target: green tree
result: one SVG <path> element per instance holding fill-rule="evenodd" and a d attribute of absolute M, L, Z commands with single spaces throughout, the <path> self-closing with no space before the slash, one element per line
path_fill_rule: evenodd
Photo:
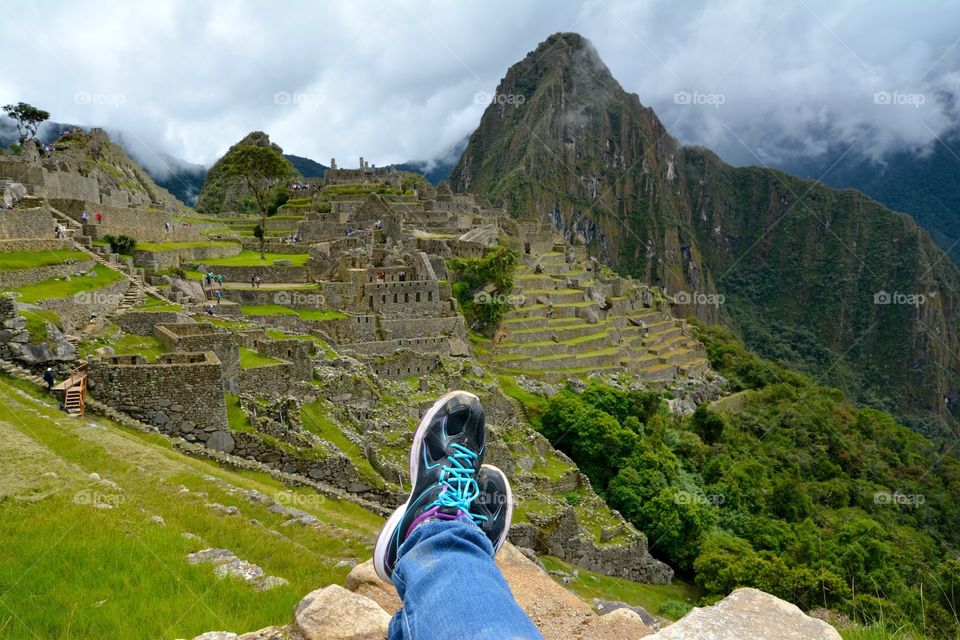
<path fill-rule="evenodd" d="M 34 137 L 39 126 L 43 122 L 49 119 L 50 113 L 24 102 L 20 102 L 15 105 L 10 104 L 3 106 L 3 111 L 11 118 L 15 121 L 21 143 Z"/>
<path fill-rule="evenodd" d="M 250 146 L 244 146 L 234 151 L 224 174 L 225 177 L 238 177 L 243 179 L 256 200 L 261 215 L 260 228 L 266 230 L 266 220 L 270 203 L 266 197 L 269 190 L 290 175 L 290 166 L 280 153 L 270 147 Z M 260 239 L 260 251 L 261 259 L 265 259 L 265 234 L 261 234 Z"/>
<path fill-rule="evenodd" d="M 722 436 L 725 423 L 722 416 L 710 410 L 706 404 L 701 404 L 697 408 L 692 417 L 692 423 L 695 431 L 705 443 L 712 445 L 720 440 Z"/>

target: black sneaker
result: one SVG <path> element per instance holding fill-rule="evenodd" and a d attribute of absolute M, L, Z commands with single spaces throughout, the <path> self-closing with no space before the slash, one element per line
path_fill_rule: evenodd
<path fill-rule="evenodd" d="M 406 503 L 394 511 L 379 534 L 374 551 L 374 566 L 379 577 L 390 583 L 400 546 L 415 527 L 429 519 L 451 520 L 466 517 L 479 521 L 471 511 L 472 503 L 481 494 L 476 479 L 483 460 L 485 441 L 485 419 L 479 400 L 475 395 L 462 391 L 454 391 L 440 398 L 423 417 L 416 430 L 410 455 L 411 493 Z"/>
<path fill-rule="evenodd" d="M 496 554 L 506 540 L 512 521 L 513 502 L 511 488 L 507 478 L 503 471 L 492 465 L 483 465 L 477 475 L 476 479 L 480 493 L 471 506 L 470 510 L 479 526 L 489 539 Z"/>

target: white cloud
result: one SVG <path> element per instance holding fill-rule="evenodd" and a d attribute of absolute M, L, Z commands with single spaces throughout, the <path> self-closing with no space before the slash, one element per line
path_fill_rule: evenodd
<path fill-rule="evenodd" d="M 550 0 L 459 3 L 424 1 L 325 3 L 200 2 L 169 0 L 141 4 L 108 2 L 7 2 L 0 35 L 9 54 L 0 58 L 0 103 L 24 100 L 50 110 L 55 120 L 122 131 L 141 161 L 149 164 L 165 154 L 208 165 L 250 130 L 264 130 L 287 151 L 326 162 L 335 155 L 345 167 L 361 156 L 378 164 L 437 156 L 475 128 L 483 108 L 473 98 L 479 92 L 491 92 L 507 69 L 554 31 L 577 31 L 590 38 L 619 81 L 654 109 L 680 141 L 708 145 L 737 163 L 781 162 L 792 154 L 815 154 L 829 143 L 852 143 L 870 129 L 858 149 L 877 157 L 890 147 L 922 147 L 955 123 L 956 113 L 936 93 L 960 89 L 960 45 L 954 46 L 960 20 L 960 3 L 884 4 L 862 0 L 779 3 L 746 1 L 699 4 L 662 1 L 561 3 Z M 678 105 L 673 98 L 679 90 L 723 96 L 723 104 Z M 874 94 L 890 92 L 892 104 L 876 104 Z"/>

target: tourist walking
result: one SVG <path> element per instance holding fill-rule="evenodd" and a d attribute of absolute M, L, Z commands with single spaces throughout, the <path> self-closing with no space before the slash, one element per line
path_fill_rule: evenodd
<path fill-rule="evenodd" d="M 98 211 L 96 214 L 96 220 L 98 225 L 103 223 L 102 222 L 103 218 L 102 212 Z"/>
<path fill-rule="evenodd" d="M 214 293 L 214 297 L 216 301 L 217 306 L 219 306 L 221 301 L 222 293 L 220 289 L 217 289 Z"/>
<path fill-rule="evenodd" d="M 52 392 L 55 380 L 52 368 L 48 367 L 43 375 L 43 380 L 46 382 L 47 386 L 48 393 Z"/>
<path fill-rule="evenodd" d="M 87 224 L 89 220 L 88 212 L 85 209 L 82 213 L 81 217 L 81 221 L 83 224 Z"/>

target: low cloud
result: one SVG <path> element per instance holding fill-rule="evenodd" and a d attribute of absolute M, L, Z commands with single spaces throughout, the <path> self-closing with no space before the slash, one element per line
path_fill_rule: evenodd
<path fill-rule="evenodd" d="M 418 2 L 285 3 L 280 9 L 257 2 L 195 2 L 168 0 L 142 5 L 95 2 L 8 2 L 0 34 L 12 55 L 0 58 L 0 103 L 24 100 L 50 110 L 55 120 L 119 131 L 137 159 L 158 171 L 175 159 L 208 165 L 250 130 L 263 129 L 288 152 L 350 167 L 360 155 L 377 164 L 435 158 L 452 148 L 476 127 L 484 107 L 474 96 L 493 90 L 507 69 L 554 31 L 577 31 L 588 37 L 620 83 L 654 108 L 670 131 L 684 143 L 707 145 L 737 164 L 775 164 L 823 152 L 829 144 L 854 146 L 856 152 L 879 158 L 892 149 L 927 147 L 956 123 L 955 95 L 960 91 L 960 46 L 955 43 L 960 3 L 881 4 L 858 0 L 783 3 L 725 2 L 708 4 L 599 1 L 579 5 L 549 1 L 464 3 Z M 684 91 L 692 96 L 686 104 L 675 97 Z"/>

